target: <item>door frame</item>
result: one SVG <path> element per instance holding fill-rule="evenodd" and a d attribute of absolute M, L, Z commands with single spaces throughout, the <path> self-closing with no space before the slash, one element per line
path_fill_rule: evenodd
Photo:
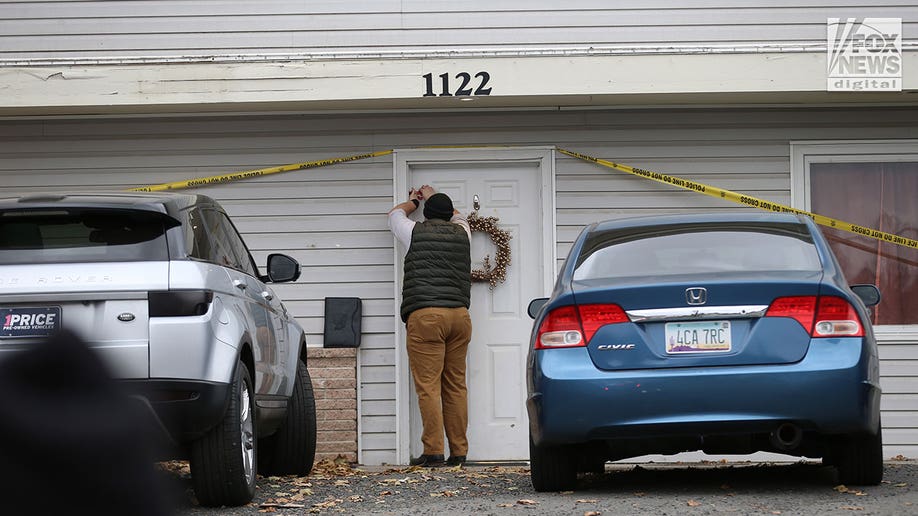
<path fill-rule="evenodd" d="M 544 146 L 527 147 L 432 148 L 420 149 L 396 149 L 393 154 L 393 205 L 405 201 L 409 189 L 408 178 L 410 167 L 421 165 L 534 163 L 538 164 L 541 198 L 541 216 L 543 249 L 542 278 L 542 291 L 547 297 L 553 285 L 557 260 L 555 200 L 555 148 Z M 408 366 L 407 350 L 403 344 L 405 337 L 405 329 L 399 313 L 403 275 L 403 259 L 399 243 L 393 246 L 395 268 L 394 299 L 395 311 L 394 320 L 396 392 L 396 464 L 407 464 L 409 460 L 411 431 L 410 420 L 410 372 Z"/>

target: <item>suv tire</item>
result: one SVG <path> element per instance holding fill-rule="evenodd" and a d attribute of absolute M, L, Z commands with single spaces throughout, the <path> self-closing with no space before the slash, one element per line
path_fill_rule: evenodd
<path fill-rule="evenodd" d="M 530 472 L 531 480 L 534 490 L 538 492 L 561 491 L 568 491 L 575 489 L 577 477 L 577 457 L 572 447 L 556 446 L 538 446 L 533 443 L 530 436 Z"/>
<path fill-rule="evenodd" d="M 868 434 L 862 434 L 846 436 L 839 438 L 835 446 L 832 462 L 837 470 L 839 483 L 850 485 L 877 485 L 881 483 L 883 474 L 882 439 L 882 431 L 880 427 L 875 435 Z"/>
<path fill-rule="evenodd" d="M 294 475 L 305 476 L 311 471 L 314 463 L 316 444 L 316 416 L 313 386 L 305 363 L 299 359 L 293 392 L 288 404 L 285 420 L 275 434 L 262 440 L 259 444 L 260 458 L 259 471 L 263 476 L 280 475 Z"/>
<path fill-rule="evenodd" d="M 198 502 L 206 506 L 234 506 L 246 504 L 252 500 L 255 490 L 257 453 L 255 435 L 255 407 L 251 376 L 245 364 L 240 361 L 236 367 L 235 379 L 231 388 L 229 404 L 222 421 L 202 437 L 192 443 L 190 462 L 192 481 Z"/>

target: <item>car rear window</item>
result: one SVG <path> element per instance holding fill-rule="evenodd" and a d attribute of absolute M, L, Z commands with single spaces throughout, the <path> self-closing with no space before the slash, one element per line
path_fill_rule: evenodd
<path fill-rule="evenodd" d="M 818 253 L 805 226 L 796 224 L 751 225 L 729 224 L 720 225 L 696 224 L 633 228 L 595 232 L 586 239 L 574 273 L 575 280 L 621 277 L 654 276 L 681 274 L 756 271 L 816 271 L 822 269 Z"/>
<path fill-rule="evenodd" d="M 7 210 L 0 213 L 0 264 L 13 264 L 83 262 L 154 261 L 169 259 L 165 234 L 168 224 L 163 214 L 141 210 L 68 208 L 55 209 Z"/>

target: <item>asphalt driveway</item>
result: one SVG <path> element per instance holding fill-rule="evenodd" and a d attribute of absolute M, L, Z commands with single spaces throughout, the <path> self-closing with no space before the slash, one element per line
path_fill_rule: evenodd
<path fill-rule="evenodd" d="M 181 463 L 170 463 L 167 476 L 178 505 L 177 515 L 335 514 L 376 515 L 427 514 L 509 515 L 524 514 L 562 514 L 582 516 L 650 514 L 659 515 L 755 514 L 778 515 L 880 514 L 887 515 L 918 514 L 918 461 L 886 461 L 884 482 L 879 486 L 859 487 L 838 485 L 834 480 L 834 471 L 817 463 L 720 463 L 607 465 L 606 475 L 589 475 L 581 479 L 575 492 L 537 493 L 531 488 L 527 467 L 476 465 L 463 468 L 353 468 L 343 462 L 323 461 L 308 478 L 282 477 L 260 478 L 256 500 L 248 506 L 233 508 L 202 508 L 195 504 L 187 470 Z"/>

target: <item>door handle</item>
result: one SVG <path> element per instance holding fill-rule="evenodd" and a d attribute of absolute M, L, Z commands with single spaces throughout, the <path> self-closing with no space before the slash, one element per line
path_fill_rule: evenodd
<path fill-rule="evenodd" d="M 236 279 L 237 280 L 233 280 L 233 284 L 237 289 L 244 290 L 248 287 L 247 286 L 246 282 L 242 280 Z"/>
<path fill-rule="evenodd" d="M 476 193 L 474 196 L 473 194 L 473 207 L 474 211 L 478 211 L 480 207 L 479 197 Z"/>

